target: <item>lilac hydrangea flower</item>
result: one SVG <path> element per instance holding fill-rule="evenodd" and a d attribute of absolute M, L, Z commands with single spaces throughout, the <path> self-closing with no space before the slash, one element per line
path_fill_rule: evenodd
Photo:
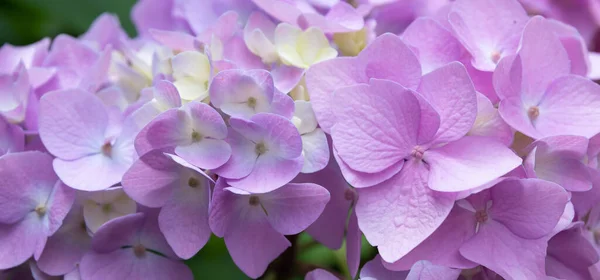
<path fill-rule="evenodd" d="M 117 218 L 102 226 L 92 239 L 92 249 L 86 253 L 81 261 L 79 268 L 82 279 L 106 279 L 107 277 L 115 279 L 194 279 L 191 270 L 176 258 L 159 229 L 157 219 L 158 214 L 156 210 L 142 208 L 141 212 Z"/>
<path fill-rule="evenodd" d="M 301 170 L 304 162 L 302 154 L 302 140 L 296 127 L 287 119 L 278 115 L 267 113 L 259 113 L 249 119 L 231 118 L 229 122 L 231 126 L 226 139 L 232 150 L 231 158 L 222 166 L 212 171 L 218 175 L 227 179 L 227 183 L 233 187 L 253 193 L 265 193 L 276 189 L 291 181 Z"/>
<path fill-rule="evenodd" d="M 557 183 L 570 191 L 589 191 L 592 187 L 592 172 L 584 162 L 588 149 L 588 139 L 580 136 L 551 136 L 539 140 L 531 144 L 529 148 L 531 151 L 527 157 L 524 164 L 528 177 L 541 179 Z"/>
<path fill-rule="evenodd" d="M 136 156 L 133 141 L 137 128 L 133 125 L 131 119 L 121 120 L 114 113 L 109 111 L 99 98 L 94 94 L 78 89 L 51 92 L 47 94 L 42 98 L 40 106 L 40 114 L 44 116 L 40 121 L 40 136 L 47 150 L 57 157 L 53 163 L 54 169 L 61 180 L 69 186 L 81 190 L 91 191 L 105 189 L 120 182 L 122 176 L 133 162 Z"/>
<path fill-rule="evenodd" d="M 149 207 L 160 207 L 158 218 L 158 224 L 167 241 L 176 254 L 181 258 L 188 259 L 195 255 L 207 242 L 211 233 L 208 223 L 208 218 L 210 199 L 210 188 L 209 181 L 201 171 L 173 155 L 168 156 L 159 151 L 155 151 L 144 155 L 137 161 L 133 165 L 124 176 L 123 181 L 124 191 L 139 203 Z"/>
<path fill-rule="evenodd" d="M 221 166 L 227 162 L 231 155 L 231 147 L 225 140 L 227 133 L 227 128 L 223 119 L 217 111 L 208 105 L 200 102 L 189 102 L 182 107 L 168 110 L 158 116 L 148 124 L 143 133 L 139 134 L 135 141 L 138 154 L 143 155 L 152 150 L 165 149 L 173 150 L 177 155 L 196 166 L 203 169 L 213 169 Z"/>
<path fill-rule="evenodd" d="M 285 236 L 299 233 L 306 228 L 319 217 L 329 199 L 329 192 L 324 188 L 315 184 L 308 183 L 300 184 L 288 184 L 271 192 L 260 194 L 254 194 L 228 186 L 223 179 L 219 179 L 214 191 L 209 220 L 210 226 L 215 235 L 223 237 L 228 250 L 234 261 L 242 271 L 252 278 L 257 278 L 263 274 L 269 263 L 291 245 Z"/>
<path fill-rule="evenodd" d="M 502 100 L 499 107 L 500 114 L 509 125 L 530 137 L 537 139 L 548 136 L 561 135 L 577 135 L 587 137 L 591 137 L 600 132 L 598 121 L 600 98 L 600 86 L 583 77 L 570 74 L 570 61 L 566 51 L 554 33 L 549 29 L 547 20 L 539 16 L 531 19 L 523 31 L 521 46 L 516 56 L 509 56 L 500 61 L 499 65 L 494 74 L 494 85 L 498 94 Z M 550 61 L 547 57 L 554 57 Z"/>
<path fill-rule="evenodd" d="M 336 122 L 332 129 L 333 143 L 345 176 L 359 191 L 360 198 L 356 208 L 360 227 L 371 244 L 378 245 L 380 254 L 386 261 L 395 261 L 416 246 L 437 228 L 449 213 L 455 197 L 455 192 L 471 189 L 492 181 L 518 166 L 522 162 L 513 152 L 498 142 L 478 137 L 464 137 L 471 127 L 475 118 L 476 110 L 475 92 L 463 66 L 454 63 L 434 71 L 423 77 L 418 94 L 390 81 L 371 79 L 370 84 L 343 88 L 334 93 Z M 423 202 L 413 206 L 408 202 L 417 199 Z M 426 222 L 412 223 L 426 218 Z"/>
<path fill-rule="evenodd" d="M 89 235 L 83 213 L 83 208 L 80 203 L 75 202 L 71 210 L 64 219 L 61 227 L 49 238 L 43 251 L 37 262 L 39 269 L 48 275 L 57 276 L 65 275 L 74 272 L 77 268 L 83 256 L 91 247 L 91 236 Z"/>
<path fill-rule="evenodd" d="M 283 94 L 275 90 L 272 76 L 268 71 L 255 69 L 246 71 L 242 70 L 225 70 L 216 75 L 212 81 L 209 92 L 212 105 L 219 109 L 224 113 L 232 117 L 245 118 L 249 118 L 258 113 L 275 113 L 286 117 L 292 115 L 294 109 L 291 99 Z"/>
<path fill-rule="evenodd" d="M 17 266 L 33 256 L 35 259 L 39 259 L 46 244 L 48 237 L 52 235 L 58 230 L 71 207 L 75 197 L 74 191 L 61 183 L 52 169 L 52 156 L 39 152 L 23 152 L 8 154 L 0 157 L 0 194 L 0 207 L 2 211 L 0 218 L 0 269 L 5 269 Z"/>
<path fill-rule="evenodd" d="M 554 230 L 562 215 L 568 200 L 568 194 L 563 188 L 554 183 L 537 179 L 506 179 L 492 188 L 478 193 L 459 201 L 443 225 L 427 239 L 402 259 L 394 264 L 385 264 L 388 268 L 398 270 L 404 269 L 416 260 L 427 259 L 435 264 L 467 268 L 472 260 L 471 267 L 478 263 L 509 279 L 545 277 L 544 266 L 545 253 L 549 234 Z"/>
<path fill-rule="evenodd" d="M 409 48 L 402 41 L 399 37 L 391 34 L 385 34 L 380 36 L 356 57 L 343 57 L 325 61 L 311 67 L 306 74 L 306 81 L 307 89 L 310 94 L 310 101 L 321 129 L 328 134 L 335 121 L 335 116 L 332 109 L 333 103 L 333 93 L 336 89 L 361 83 L 367 83 L 371 78 L 392 80 L 410 89 L 416 89 L 419 85 L 421 74 L 421 67 L 417 58 Z M 388 53 L 389 49 L 394 49 L 394 53 Z"/>

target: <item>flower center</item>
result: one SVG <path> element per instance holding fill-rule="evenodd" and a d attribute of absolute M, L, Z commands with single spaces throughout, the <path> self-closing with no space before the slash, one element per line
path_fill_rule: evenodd
<path fill-rule="evenodd" d="M 199 182 L 196 178 L 192 177 L 190 177 L 188 181 L 188 185 L 189 187 L 194 188 L 198 187 L 199 183 Z"/>
<path fill-rule="evenodd" d="M 497 64 L 499 61 L 501 57 L 501 53 L 497 51 L 492 51 L 491 56 L 491 60 L 495 63 Z"/>
<path fill-rule="evenodd" d="M 424 152 L 425 152 L 423 148 L 419 146 L 415 146 L 413 149 L 413 151 L 411 153 L 412 156 L 418 160 L 422 160 L 423 158 Z"/>
<path fill-rule="evenodd" d="M 193 131 L 191 135 L 192 141 L 195 142 L 199 142 L 203 139 L 203 135 L 196 131 Z"/>
<path fill-rule="evenodd" d="M 249 97 L 251 98 L 248 98 L 247 103 L 248 107 L 252 108 L 253 110 L 256 107 L 257 103 L 257 99 L 253 97 Z"/>
<path fill-rule="evenodd" d="M 101 208 L 103 213 L 107 214 L 111 212 L 112 208 L 112 205 L 109 203 L 105 204 L 103 204 Z"/>
<path fill-rule="evenodd" d="M 488 219 L 488 215 L 486 210 L 479 210 L 475 212 L 475 219 L 477 222 L 478 223 L 483 223 L 487 221 Z"/>
<path fill-rule="evenodd" d="M 34 211 L 41 217 L 45 215 L 47 211 L 47 209 L 45 205 L 38 205 L 35 209 Z"/>
<path fill-rule="evenodd" d="M 539 108 L 537 106 L 533 106 L 529 108 L 527 114 L 528 112 L 528 115 L 531 120 L 535 120 L 539 115 Z"/>
<path fill-rule="evenodd" d="M 356 192 L 352 189 L 351 188 L 347 188 L 344 193 L 344 195 L 345 199 L 349 201 L 353 201 L 354 200 L 356 196 Z"/>
<path fill-rule="evenodd" d="M 112 155 L 112 145 L 108 142 L 104 144 L 101 149 L 102 153 L 103 154 L 108 157 L 111 157 Z"/>
<path fill-rule="evenodd" d="M 255 149 L 256 154 L 260 156 L 260 155 L 265 154 L 268 150 L 268 149 L 264 143 L 262 142 L 256 144 Z"/>
<path fill-rule="evenodd" d="M 136 257 L 140 258 L 144 256 L 146 252 L 146 248 L 141 244 L 136 244 L 138 245 L 133 246 L 133 250 Z"/>
<path fill-rule="evenodd" d="M 249 203 L 251 206 L 255 206 L 259 204 L 260 202 L 259 197 L 257 196 L 252 195 L 249 199 Z"/>

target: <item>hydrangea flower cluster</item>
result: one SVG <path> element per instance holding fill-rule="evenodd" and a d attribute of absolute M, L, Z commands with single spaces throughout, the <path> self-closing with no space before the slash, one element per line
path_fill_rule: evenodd
<path fill-rule="evenodd" d="M 129 38 L 113 15 L 101 15 L 80 38 L 62 35 L 26 46 L 3 45 L 0 55 L 0 276 L 42 279 L 194 279 L 191 270 L 182 262 L 199 253 L 212 234 L 222 237 L 235 264 L 250 278 L 260 278 L 274 260 L 293 244 L 285 237 L 305 232 L 331 250 L 345 246 L 350 277 L 362 279 L 600 279 L 600 84 L 600 54 L 593 52 L 600 29 L 600 4 L 596 1 L 458 0 L 454 1 L 318 0 L 206 0 L 200 1 L 140 0 L 131 11 L 140 37 Z M 378 256 L 360 268 L 361 236 L 378 249 Z M 306 274 L 306 280 L 340 279 L 340 275 L 319 268 Z"/>

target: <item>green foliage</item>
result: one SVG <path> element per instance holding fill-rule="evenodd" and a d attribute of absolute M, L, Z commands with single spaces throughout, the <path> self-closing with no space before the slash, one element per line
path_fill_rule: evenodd
<path fill-rule="evenodd" d="M 46 37 L 53 37 L 59 34 L 64 33 L 77 36 L 85 32 L 95 18 L 104 12 L 116 14 L 119 18 L 125 30 L 131 35 L 135 35 L 135 29 L 130 19 L 130 9 L 137 0 L 18 0 L 0 0 L 0 44 L 9 43 L 16 45 L 22 45 L 31 43 Z"/>

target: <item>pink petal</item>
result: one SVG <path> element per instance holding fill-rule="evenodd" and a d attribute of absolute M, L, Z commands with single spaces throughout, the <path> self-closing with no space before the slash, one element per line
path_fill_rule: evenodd
<path fill-rule="evenodd" d="M 5 43 L 0 49 L 0 73 L 5 74 L 12 74 L 16 69 L 21 61 L 27 69 L 31 68 L 33 66 L 40 66 L 48 53 L 48 48 L 50 44 L 50 38 L 45 38 L 28 46 L 15 46 Z"/>
<path fill-rule="evenodd" d="M 580 76 L 570 75 L 557 79 L 551 84 L 539 106 L 538 105 L 540 114 L 535 123 L 536 129 L 546 136 L 559 135 L 577 135 L 587 137 L 591 137 L 599 133 L 600 119 L 600 86 L 589 80 Z"/>
<path fill-rule="evenodd" d="M 162 154 L 163 153 L 158 151 L 144 155 L 132 165 L 124 175 L 122 181 L 123 189 L 132 199 L 141 204 L 151 207 L 162 207 L 172 192 L 173 186 L 178 184 L 180 179 L 180 166 L 172 160 Z"/>
<path fill-rule="evenodd" d="M 232 258 L 238 267 L 248 275 L 253 278 L 257 278 L 263 274 L 269 263 L 279 256 L 285 249 L 291 245 L 289 241 L 280 233 L 275 230 L 269 223 L 263 209 L 258 205 L 249 205 L 250 196 L 235 194 L 233 192 L 223 189 L 224 185 L 217 184 L 213 197 L 213 203 L 211 207 L 210 222 L 211 228 L 216 235 L 224 237 L 225 243 Z"/>
<path fill-rule="evenodd" d="M 356 188 L 361 188 L 370 187 L 381 183 L 395 175 L 398 174 L 404 165 L 404 161 L 401 161 L 395 164 L 380 172 L 374 173 L 367 173 L 354 170 L 343 161 L 337 154 L 337 150 L 333 146 L 334 152 L 334 156 L 337 163 L 346 181 L 351 185 Z"/>
<path fill-rule="evenodd" d="M 232 151 L 231 156 L 227 162 L 220 167 L 213 170 L 218 175 L 225 178 L 236 179 L 242 178 L 248 176 L 252 171 L 256 163 L 257 158 L 255 150 L 255 143 L 243 136 L 235 130 L 230 128 L 226 141 L 230 146 Z"/>
<path fill-rule="evenodd" d="M 528 18 L 525 11 L 516 0 L 500 1 L 488 0 L 484 1 L 474 0 L 462 0 L 453 4 L 449 13 L 448 18 L 451 26 L 458 38 L 469 51 L 473 57 L 472 63 L 477 69 L 485 71 L 492 71 L 495 67 L 497 60 L 501 57 L 512 54 L 516 51 L 519 41 L 518 33 L 519 35 L 523 27 Z"/>
<path fill-rule="evenodd" d="M 457 62 L 453 62 L 430 73 L 422 77 L 422 81 L 417 91 L 427 100 L 440 115 L 440 126 L 434 139 L 434 143 L 444 143 L 457 140 L 466 134 L 472 126 L 475 120 L 477 112 L 477 102 L 475 90 L 467 72 L 463 65 Z"/>
<path fill-rule="evenodd" d="M 135 24 L 137 28 L 142 35 L 147 35 L 151 29 L 172 30 L 176 29 L 179 27 L 183 26 L 183 20 L 177 18 L 173 15 L 174 3 L 173 1 L 152 0 L 144 0 L 136 3 L 132 9 L 131 14 L 132 20 Z"/>
<path fill-rule="evenodd" d="M 402 38 L 404 42 L 417 50 L 423 73 L 426 74 L 453 61 L 461 61 L 467 54 L 465 49 L 449 30 L 447 30 L 440 24 L 432 18 L 418 18 L 410 24 L 402 34 Z"/>
<path fill-rule="evenodd" d="M 284 93 L 288 93 L 289 92 L 296 87 L 303 77 L 305 72 L 304 69 L 297 68 L 292 66 L 288 66 L 283 64 L 277 67 L 270 72 L 273 76 L 274 84 L 276 89 Z"/>
<path fill-rule="evenodd" d="M 416 89 L 420 81 L 421 71 L 419 62 L 413 53 L 402 41 L 399 37 L 391 34 L 384 34 L 367 46 L 357 58 L 338 58 L 320 63 L 310 68 L 306 74 L 307 89 L 310 94 L 312 106 L 321 127 L 327 134 L 335 123 L 335 117 L 330 106 L 334 103 L 332 99 L 332 93 L 337 89 L 359 83 L 366 83 L 370 78 L 385 79 L 397 82 L 408 89 Z M 388 49 L 394 49 L 394 53 L 389 53 Z"/>
<path fill-rule="evenodd" d="M 265 154 L 258 157 L 250 174 L 244 178 L 238 179 L 231 179 L 227 180 L 228 184 L 234 187 L 253 193 L 265 193 L 275 190 L 289 182 L 299 173 L 302 168 L 304 160 L 301 156 L 295 159 L 285 159 L 275 155 Z"/>
<path fill-rule="evenodd" d="M 299 25 L 314 26 L 318 27 L 326 33 L 334 33 L 358 31 L 363 28 L 364 24 L 362 16 L 350 4 L 340 1 L 330 9 L 328 13 L 324 16 L 314 13 L 303 13 L 298 20 Z"/>
<path fill-rule="evenodd" d="M 363 172 L 372 173 L 380 172 L 401 161 L 410 154 L 413 148 L 417 143 L 417 135 L 419 130 L 420 112 L 418 101 L 410 91 L 393 82 L 381 80 L 371 80 L 369 85 L 358 85 L 337 90 L 334 94 L 336 118 L 338 122 L 332 129 L 332 136 L 338 155 L 341 159 L 353 169 Z"/>
<path fill-rule="evenodd" d="M 302 142 L 304 159 L 304 163 L 301 172 L 306 173 L 310 173 L 315 172 L 324 168 L 327 164 L 330 159 L 330 152 L 325 133 L 320 129 L 318 128 L 313 131 L 309 133 L 302 135 Z"/>
<path fill-rule="evenodd" d="M 561 232 L 549 240 L 546 261 L 546 271 L 548 275 L 562 279 L 593 279 L 589 272 L 588 268 L 596 263 L 600 260 L 597 252 L 593 245 L 583 236 L 581 227 L 575 227 Z"/>
<path fill-rule="evenodd" d="M 198 51 L 196 43 L 197 42 L 195 37 L 189 34 L 181 32 L 175 31 L 171 31 L 155 29 L 150 29 L 147 31 L 152 38 L 163 45 L 177 51 Z"/>
<path fill-rule="evenodd" d="M 521 238 L 513 234 L 508 229 L 498 222 L 491 221 L 487 224 L 481 226 L 478 233 L 461 247 L 460 252 L 465 258 L 475 261 L 499 274 L 502 277 L 510 279 L 537 279 L 545 277 L 544 261 L 546 252 L 547 242 L 544 238 L 540 239 L 530 240 Z"/>
<path fill-rule="evenodd" d="M 65 219 L 61 228 L 52 236 L 48 240 L 42 254 L 36 263 L 42 271 L 48 274 L 57 276 L 67 274 L 75 269 L 83 256 L 91 248 L 91 238 L 88 234 L 86 228 L 81 226 L 84 222 L 83 218 L 83 214 L 81 206 L 77 205 L 69 213 Z"/>
<path fill-rule="evenodd" d="M 124 246 L 131 246 L 132 244 L 136 244 L 137 234 L 143 226 L 145 217 L 144 213 L 136 213 L 113 219 L 102 226 L 100 228 L 94 235 L 92 242 L 93 251 L 102 254 L 113 252 L 119 250 Z"/>
<path fill-rule="evenodd" d="M 134 161 L 132 155 L 112 158 L 100 153 L 80 158 L 76 160 L 66 161 L 58 158 L 53 161 L 53 166 L 60 179 L 68 186 L 80 190 L 91 191 L 102 190 L 121 182 L 122 177 Z"/>
<path fill-rule="evenodd" d="M 143 155 L 152 150 L 160 149 L 170 147 L 174 147 L 181 144 L 185 144 L 191 142 L 191 130 L 190 132 L 191 121 L 188 115 L 183 110 L 177 109 L 171 109 L 162 113 L 149 123 L 143 130 L 136 138 L 135 144 L 138 154 Z"/>
<path fill-rule="evenodd" d="M 62 224 L 64 219 L 69 212 L 74 202 L 76 196 L 76 192 L 72 189 L 60 182 L 57 182 L 54 187 L 51 194 L 46 202 L 47 212 L 45 217 L 48 219 L 44 221 L 47 227 L 47 235 L 49 236 L 54 234 L 59 228 Z"/>
<path fill-rule="evenodd" d="M 72 90 L 56 91 L 45 95 L 41 100 L 40 107 L 40 116 L 39 127 L 40 135 L 45 146 L 52 154 L 66 160 L 71 160 L 78 159 L 89 154 L 100 153 L 102 145 L 105 144 L 105 133 L 108 126 L 108 114 L 101 100 L 92 94 L 81 90 L 74 89 Z"/>
<path fill-rule="evenodd" d="M 273 113 L 285 117 L 283 118 L 292 119 L 294 112 L 294 101 L 289 95 L 281 93 L 276 90 L 273 97 L 273 101 L 271 105 L 271 113 Z"/>
<path fill-rule="evenodd" d="M 426 151 L 423 158 L 429 165 L 429 178 L 428 183 L 429 187 L 435 190 L 442 191 L 453 192 L 466 190 L 477 187 L 493 180 L 509 172 L 521 164 L 522 160 L 510 149 L 498 142 L 481 137 L 467 136 L 457 141 L 451 142 L 441 147 Z"/>
<path fill-rule="evenodd" d="M 514 133 L 512 129 L 501 117 L 497 110 L 493 105 L 488 98 L 483 95 L 478 93 L 477 96 L 477 116 L 474 125 L 469 131 L 467 135 L 488 137 L 496 140 L 508 146 L 512 143 Z"/>
<path fill-rule="evenodd" d="M 324 61 L 309 68 L 305 76 L 307 89 L 310 93 L 310 100 L 321 128 L 328 134 L 331 128 L 335 123 L 335 116 L 331 108 L 333 99 L 333 93 L 336 89 L 367 81 L 368 79 L 365 72 L 355 58 L 343 57 Z"/>
<path fill-rule="evenodd" d="M 490 216 L 496 221 L 500 222 L 515 234 L 523 238 L 532 239 L 540 238 L 547 235 L 555 226 L 564 212 L 565 206 L 569 199 L 569 196 L 565 190 L 556 184 L 542 180 L 536 179 L 522 179 L 520 180 L 506 180 L 491 188 L 491 198 L 494 202 L 489 210 Z"/>
<path fill-rule="evenodd" d="M 274 87 L 273 78 L 269 72 L 265 70 L 259 69 L 245 71 L 236 69 L 223 71 L 216 75 L 211 83 L 209 91 L 212 104 L 227 114 L 236 117 L 244 117 L 248 118 L 257 113 L 270 111 L 270 106 L 273 99 Z M 254 108 L 247 106 L 247 111 L 242 111 L 230 105 L 248 102 L 249 98 L 254 98 L 256 103 Z"/>
<path fill-rule="evenodd" d="M 159 80 L 154 86 L 153 95 L 156 100 L 161 104 L 165 104 L 170 108 L 174 108 L 181 107 L 181 99 L 179 94 L 175 86 L 170 82 L 166 80 Z"/>
<path fill-rule="evenodd" d="M 547 22 L 544 18 L 538 16 L 531 19 L 526 26 L 524 30 L 521 45 L 518 56 L 521 61 L 522 67 L 522 98 L 526 105 L 537 105 L 542 99 L 546 90 L 555 79 L 559 77 L 570 73 L 570 61 L 567 53 Z M 550 61 L 549 57 L 553 57 Z"/>
<path fill-rule="evenodd" d="M 441 225 L 453 206 L 455 195 L 436 192 L 429 189 L 426 182 L 428 172 L 422 162 L 409 161 L 399 174 L 379 185 L 367 188 L 358 189 L 360 198 L 357 203 L 356 210 L 360 227 L 370 244 L 377 246 L 382 258 L 388 262 L 396 261 L 408 253 L 429 236 Z M 414 200 L 420 201 L 418 206 L 409 202 Z"/>
<path fill-rule="evenodd" d="M 460 268 L 471 268 L 476 266 L 476 264 L 466 259 L 459 253 L 459 249 L 465 241 L 469 240 L 475 233 L 476 223 L 474 213 L 457 206 L 455 206 L 446 219 L 436 231 L 410 252 L 399 260 L 393 263 L 384 262 L 383 264 L 387 269 L 396 271 L 409 270 L 414 264 L 420 260 L 426 260 L 436 265 Z"/>
<path fill-rule="evenodd" d="M 287 1 L 263 0 L 252 0 L 259 8 L 275 18 L 280 21 L 294 24 L 299 16 L 301 15 L 301 11 L 297 8 L 291 3 Z"/>
<path fill-rule="evenodd" d="M 498 111 L 500 115 L 504 120 L 508 124 L 513 128 L 518 131 L 525 135 L 535 139 L 544 137 L 544 134 L 537 130 L 534 123 L 531 120 L 528 114 L 528 108 L 523 104 L 522 100 L 518 97 L 511 97 L 501 101 L 499 105 Z"/>
<path fill-rule="evenodd" d="M 500 60 L 493 74 L 492 81 L 495 90 L 500 99 L 504 99 L 514 97 L 519 97 L 521 93 L 521 88 L 523 76 L 522 61 L 520 57 L 516 55 L 509 55 Z"/>
<path fill-rule="evenodd" d="M 9 225 L 4 224 L 0 225 L 0 246 L 3 250 L 0 250 L 0 269 L 6 269 L 14 267 L 24 262 L 32 256 L 39 246 L 43 247 L 46 241 L 47 237 L 43 230 L 37 213 L 33 212 L 24 217 L 24 219 L 17 223 Z"/>
<path fill-rule="evenodd" d="M 224 140 L 208 139 L 203 139 L 202 141 L 183 146 L 178 146 L 175 150 L 176 154 L 192 164 L 204 169 L 213 169 L 221 166 L 227 162 L 231 155 L 231 147 Z"/>
<path fill-rule="evenodd" d="M 208 222 L 210 193 L 210 189 L 207 179 L 205 184 L 197 187 L 184 186 L 180 186 L 174 191 L 172 196 L 161 209 L 158 219 L 159 226 L 167 241 L 177 256 L 186 259 L 193 257 L 206 243 L 210 237 L 211 233 Z"/>
<path fill-rule="evenodd" d="M 58 180 L 51 167 L 52 158 L 47 154 L 39 152 L 24 152 L 22 153 L 11 153 L 0 157 L 0 170 L 3 172 L 0 180 L 0 206 L 3 210 L 0 213 L 0 223 L 5 224 L 12 224 L 17 222 L 34 210 L 40 204 L 46 202 Z"/>
<path fill-rule="evenodd" d="M 315 184 L 306 183 L 300 184 L 290 183 L 280 188 L 268 193 L 258 196 L 263 207 L 267 214 L 266 218 L 275 230 L 285 235 L 290 235 L 297 234 L 304 230 L 314 222 L 321 214 L 326 205 L 329 201 L 330 195 L 327 189 Z"/>

